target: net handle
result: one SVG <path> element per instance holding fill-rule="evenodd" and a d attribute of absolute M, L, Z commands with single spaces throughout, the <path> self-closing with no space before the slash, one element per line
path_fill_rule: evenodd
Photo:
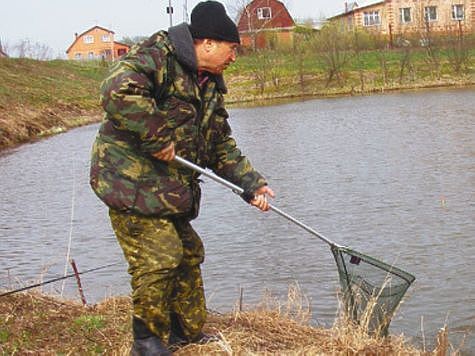
<path fill-rule="evenodd" d="M 230 189 L 236 194 L 240 196 L 244 193 L 244 190 L 240 187 L 193 163 L 175 154 L 174 160 L 182 165 L 202 174 L 220 184 Z M 311 234 L 333 247 L 338 247 L 336 248 L 344 247 L 337 244 L 324 236 L 312 228 L 273 205 L 269 204 L 269 209 L 291 222 L 302 228 Z"/>

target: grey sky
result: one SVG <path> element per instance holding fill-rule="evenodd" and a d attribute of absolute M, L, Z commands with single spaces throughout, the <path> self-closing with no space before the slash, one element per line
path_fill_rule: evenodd
<path fill-rule="evenodd" d="M 126 36 L 149 35 L 160 29 L 166 29 L 169 25 L 169 18 L 165 10 L 169 0 L 18 0 L 2 0 L 0 24 L 0 39 L 7 47 L 12 47 L 21 40 L 26 39 L 47 45 L 52 48 L 55 56 L 65 56 L 65 51 L 74 39 L 74 33 L 80 33 L 96 25 L 102 26 L 115 31 L 117 41 Z M 335 14 L 341 11 L 344 6 L 344 0 L 283 0 L 291 14 L 295 18 L 318 18 Z M 174 9 L 173 24 L 183 22 L 183 6 L 186 0 L 171 0 Z M 231 4 L 236 4 L 241 0 L 220 0 L 231 11 Z M 188 0 L 188 13 L 197 3 L 201 0 Z"/>

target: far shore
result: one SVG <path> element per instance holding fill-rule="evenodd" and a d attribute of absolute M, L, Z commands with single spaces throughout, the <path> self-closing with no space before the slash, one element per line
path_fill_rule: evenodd
<path fill-rule="evenodd" d="M 452 80 L 421 82 L 417 82 L 409 84 L 368 88 L 363 91 L 355 87 L 330 88 L 324 91 L 320 90 L 299 92 L 280 92 L 260 95 L 247 95 L 241 88 L 235 91 L 230 87 L 230 94 L 225 98 L 228 108 L 265 106 L 294 101 L 344 97 L 381 94 L 399 92 L 405 92 L 427 90 L 467 88 L 475 88 L 475 78 L 468 78 L 461 80 Z M 51 108 L 44 110 L 29 110 L 28 115 L 33 119 L 41 119 L 45 114 L 57 116 L 56 125 L 46 125 L 46 128 L 38 132 L 29 129 L 27 134 L 23 133 L 20 137 L 14 139 L 6 145 L 0 145 L 0 151 L 13 148 L 19 145 L 36 141 L 40 139 L 65 132 L 71 129 L 86 125 L 93 124 L 100 122 L 102 118 L 102 111 L 98 108 L 96 109 L 81 111 L 74 110 L 74 111 Z M 15 125 L 15 113 L 11 113 L 10 120 L 7 117 L 8 124 Z"/>

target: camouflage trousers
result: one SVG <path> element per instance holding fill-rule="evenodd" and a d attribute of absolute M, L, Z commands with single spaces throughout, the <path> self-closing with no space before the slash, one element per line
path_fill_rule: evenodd
<path fill-rule="evenodd" d="M 128 271 L 131 276 L 133 311 L 134 317 L 141 319 L 152 332 L 158 336 L 166 343 L 168 340 L 171 328 L 178 327 L 172 323 L 178 323 L 183 335 L 191 340 L 199 334 L 205 322 L 206 316 L 206 309 L 203 285 L 200 266 L 204 259 L 204 248 L 200 238 L 186 219 L 173 219 L 143 216 L 119 212 L 110 208 L 109 214 L 112 226 L 129 266 Z"/>

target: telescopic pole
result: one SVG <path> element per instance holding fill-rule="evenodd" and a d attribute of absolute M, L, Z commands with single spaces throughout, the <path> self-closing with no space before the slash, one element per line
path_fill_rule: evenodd
<path fill-rule="evenodd" d="M 220 177 L 213 173 L 208 171 L 201 167 L 193 163 L 186 160 L 179 156 L 175 156 L 174 160 L 179 163 L 191 169 L 204 175 L 218 183 L 223 185 L 232 190 L 235 194 L 240 195 L 244 194 L 244 190 L 240 187 Z M 312 228 L 288 214 L 273 205 L 269 204 L 269 208 L 276 213 L 281 216 L 299 226 L 305 230 L 331 246 L 342 247 L 324 236 Z"/>

